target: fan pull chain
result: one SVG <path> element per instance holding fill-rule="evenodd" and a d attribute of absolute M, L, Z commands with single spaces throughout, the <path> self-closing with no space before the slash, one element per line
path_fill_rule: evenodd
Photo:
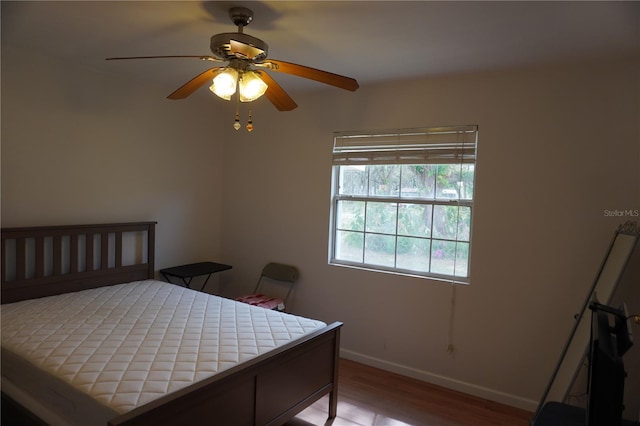
<path fill-rule="evenodd" d="M 239 95 L 236 95 L 236 109 L 235 120 L 233 126 L 235 130 L 239 130 L 241 126 L 239 116 Z"/>
<path fill-rule="evenodd" d="M 248 132 L 252 132 L 254 128 L 252 120 L 252 112 L 250 108 L 249 110 L 249 114 L 248 121 L 246 127 L 246 128 Z"/>
<path fill-rule="evenodd" d="M 236 109 L 235 118 L 233 126 L 235 130 L 239 130 L 241 127 L 239 110 L 240 106 L 240 103 L 239 96 L 237 96 L 236 101 Z M 254 128 L 252 117 L 252 112 L 251 107 L 249 107 L 248 114 L 248 120 L 245 128 L 249 132 L 253 132 Z"/>

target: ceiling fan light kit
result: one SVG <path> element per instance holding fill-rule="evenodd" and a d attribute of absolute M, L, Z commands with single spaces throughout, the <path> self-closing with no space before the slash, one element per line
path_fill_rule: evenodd
<path fill-rule="evenodd" d="M 240 130 L 239 113 L 239 102 L 252 102 L 264 95 L 280 111 L 289 111 L 296 108 L 297 104 L 266 71 L 275 71 L 309 79 L 354 92 L 359 86 L 355 79 L 313 68 L 277 60 L 266 60 L 268 53 L 268 45 L 264 41 L 244 33 L 243 28 L 253 20 L 253 13 L 250 9 L 242 7 L 234 7 L 229 10 L 229 16 L 238 29 L 236 33 L 221 33 L 212 36 L 210 46 L 213 56 L 203 55 L 142 56 L 134 57 L 121 57 L 105 58 L 109 60 L 138 59 L 182 58 L 197 59 L 214 62 L 229 62 L 226 66 L 209 68 L 186 83 L 167 97 L 172 100 L 184 99 L 209 82 L 211 82 L 209 89 L 221 99 L 230 100 L 236 94 L 236 114 L 234 124 L 236 130 Z M 248 131 L 253 131 L 252 114 L 249 110 L 249 119 L 246 127 Z M 253 68 L 258 66 L 261 70 Z"/>

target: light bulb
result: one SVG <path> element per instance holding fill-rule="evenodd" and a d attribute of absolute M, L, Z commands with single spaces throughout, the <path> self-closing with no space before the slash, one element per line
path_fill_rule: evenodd
<path fill-rule="evenodd" d="M 266 83 L 259 77 L 259 74 L 254 71 L 247 71 L 242 74 L 239 82 L 240 98 L 241 102 L 250 102 L 257 99 L 265 93 L 268 87 Z"/>
<path fill-rule="evenodd" d="M 231 97 L 236 91 L 238 72 L 232 68 L 227 68 L 218 74 L 213 80 L 210 90 L 215 94 L 221 98 L 229 101 Z"/>

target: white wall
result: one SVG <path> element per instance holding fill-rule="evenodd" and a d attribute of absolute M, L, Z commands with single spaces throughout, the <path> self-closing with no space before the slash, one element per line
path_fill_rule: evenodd
<path fill-rule="evenodd" d="M 215 104 L 199 102 L 197 98 L 173 102 L 166 99 L 166 88 L 139 81 L 103 74 L 31 52 L 19 52 L 3 44 L 2 53 L 2 227 L 157 220 L 157 268 L 200 260 L 217 259 L 220 251 L 222 172 L 222 140 L 211 117 L 215 115 Z"/>
<path fill-rule="evenodd" d="M 573 317 L 591 285 L 616 227 L 632 217 L 606 217 L 604 209 L 640 209 L 639 78 L 638 61 L 614 60 L 432 78 L 362 87 L 355 94 L 334 89 L 295 97 L 300 108 L 285 114 L 259 103 L 254 110 L 255 132 L 234 132 L 225 143 L 225 183 L 223 202 L 223 257 L 235 267 L 222 289 L 229 296 L 250 290 L 263 264 L 273 260 L 298 265 L 301 275 L 292 311 L 324 320 L 345 322 L 342 348 L 345 356 L 486 397 L 533 410 L 547 382 L 572 325 Z M 470 286 L 457 286 L 453 327 L 449 327 L 453 286 L 447 283 L 327 265 L 332 131 L 450 125 L 479 124 L 479 138 Z M 456 351 L 451 355 L 446 350 L 451 333 Z"/>

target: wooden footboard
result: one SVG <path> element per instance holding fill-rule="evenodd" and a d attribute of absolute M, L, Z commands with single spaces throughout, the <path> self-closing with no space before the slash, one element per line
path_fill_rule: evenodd
<path fill-rule="evenodd" d="M 337 408 L 338 360 L 341 323 L 336 322 L 310 335 L 223 372 L 215 376 L 133 410 L 108 422 L 110 426 L 157 425 L 197 425 L 202 424 L 227 425 L 281 425 L 326 394 L 330 394 L 328 419 L 335 418 Z"/>

